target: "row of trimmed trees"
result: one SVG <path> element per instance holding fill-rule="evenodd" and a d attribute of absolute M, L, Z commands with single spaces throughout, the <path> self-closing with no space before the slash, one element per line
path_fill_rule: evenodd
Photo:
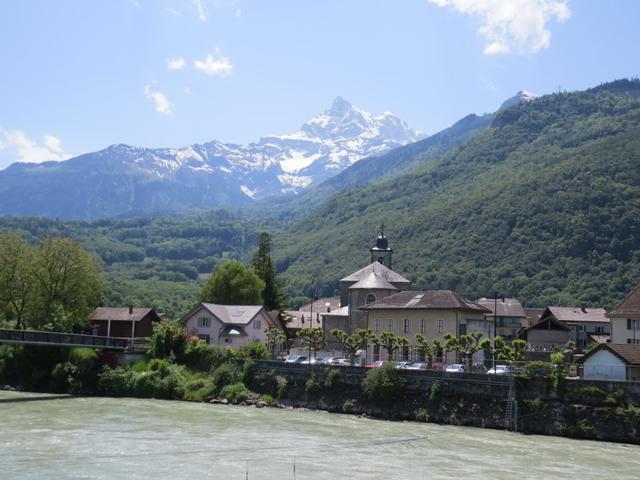
<path fill-rule="evenodd" d="M 429 341 L 423 334 L 417 334 L 415 351 L 427 361 L 427 369 L 432 368 L 434 359 L 442 359 L 447 352 L 457 352 L 467 362 L 467 368 L 471 367 L 473 355 L 481 350 L 485 352 L 485 357 L 510 362 L 524 360 L 526 344 L 525 340 L 515 340 L 508 344 L 500 335 L 492 342 L 489 338 L 482 339 L 482 332 L 472 332 L 464 335 L 455 336 L 450 333 L 444 334 L 444 343 L 438 338 Z M 394 353 L 400 351 L 409 346 L 409 341 L 406 337 L 398 336 L 390 332 L 384 331 L 377 335 L 369 329 L 356 329 L 351 335 L 339 329 L 335 329 L 330 332 L 342 346 L 345 355 L 353 365 L 359 351 L 365 350 L 371 345 L 377 345 L 385 350 L 389 358 L 393 357 Z M 325 333 L 322 328 L 307 327 L 300 330 L 297 335 L 301 340 L 305 348 L 313 355 L 326 346 Z M 278 327 L 271 327 L 267 332 L 267 347 L 273 355 L 279 346 L 286 351 L 290 349 L 292 341 Z"/>
<path fill-rule="evenodd" d="M 20 329 L 27 328 L 67 331 L 83 326 L 89 314 L 94 308 L 102 303 L 103 287 L 101 275 L 101 261 L 78 243 L 68 238 L 47 238 L 35 245 L 28 243 L 18 233 L 0 233 L 0 318 L 10 326 Z"/>

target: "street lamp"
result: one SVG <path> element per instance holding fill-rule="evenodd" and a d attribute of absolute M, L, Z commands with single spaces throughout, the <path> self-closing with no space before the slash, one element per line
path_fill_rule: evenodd
<path fill-rule="evenodd" d="M 493 316 L 494 320 L 493 341 L 493 356 L 492 354 L 493 372 L 495 375 L 496 371 L 496 350 L 497 324 L 497 310 L 498 296 L 500 296 L 503 303 L 505 303 L 505 299 L 504 295 L 499 293 L 498 291 L 494 291 L 494 312 Z"/>

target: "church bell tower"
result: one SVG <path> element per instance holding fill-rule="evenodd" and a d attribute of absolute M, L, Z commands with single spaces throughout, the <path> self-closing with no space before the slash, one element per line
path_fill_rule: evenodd
<path fill-rule="evenodd" d="M 376 240 L 376 244 L 370 249 L 371 255 L 371 262 L 379 262 L 391 269 L 392 267 L 392 256 L 393 250 L 388 246 L 388 242 L 384 234 L 384 224 L 382 223 L 380 227 L 380 233 Z"/>

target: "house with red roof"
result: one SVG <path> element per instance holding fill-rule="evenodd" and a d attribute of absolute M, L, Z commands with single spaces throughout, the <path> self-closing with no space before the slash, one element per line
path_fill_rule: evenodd
<path fill-rule="evenodd" d="M 606 314 L 611 322 L 611 342 L 617 344 L 640 344 L 640 284 L 614 309 Z"/>

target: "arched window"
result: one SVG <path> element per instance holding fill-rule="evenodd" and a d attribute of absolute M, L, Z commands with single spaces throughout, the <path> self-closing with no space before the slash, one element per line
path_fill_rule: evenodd
<path fill-rule="evenodd" d="M 376 300 L 376 296 L 373 294 L 368 294 L 366 298 L 366 304 L 374 303 Z"/>

